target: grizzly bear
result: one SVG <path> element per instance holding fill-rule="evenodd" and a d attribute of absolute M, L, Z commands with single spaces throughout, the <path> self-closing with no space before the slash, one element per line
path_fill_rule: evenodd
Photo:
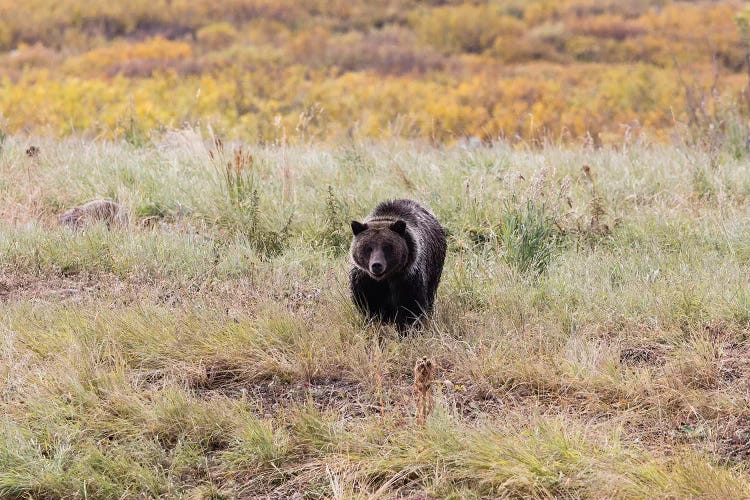
<path fill-rule="evenodd" d="M 351 221 L 351 227 L 354 235 L 351 246 L 351 259 L 353 266 L 350 273 L 350 288 L 352 300 L 358 308 L 367 318 L 395 324 L 401 332 L 418 321 L 432 310 L 444 263 L 446 251 L 446 237 L 444 229 L 430 211 L 415 201 L 406 199 L 381 202 L 363 222 Z"/>

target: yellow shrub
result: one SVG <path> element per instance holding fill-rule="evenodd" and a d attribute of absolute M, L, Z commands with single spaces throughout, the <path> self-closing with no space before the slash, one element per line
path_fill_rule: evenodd
<path fill-rule="evenodd" d="M 93 75 L 105 73 L 114 68 L 125 63 L 141 60 L 150 60 L 165 61 L 185 59 L 192 55 L 192 47 L 187 43 L 167 40 L 161 37 L 157 37 L 138 43 L 122 43 L 109 47 L 93 50 L 80 56 L 69 59 L 65 65 L 65 71 L 71 74 L 86 74 Z"/>
<path fill-rule="evenodd" d="M 436 8 L 413 15 L 411 22 L 420 39 L 424 42 L 450 52 L 459 52 L 480 53 L 491 47 L 496 37 L 502 34 L 510 35 L 522 31 L 522 23 L 517 20 L 504 16 L 491 6 L 477 6 L 464 4 L 456 7 L 444 7 Z"/>
<path fill-rule="evenodd" d="M 217 50 L 226 47 L 236 40 L 238 34 L 234 26 L 226 22 L 210 24 L 198 30 L 197 35 L 198 42 L 205 47 L 211 50 Z"/>

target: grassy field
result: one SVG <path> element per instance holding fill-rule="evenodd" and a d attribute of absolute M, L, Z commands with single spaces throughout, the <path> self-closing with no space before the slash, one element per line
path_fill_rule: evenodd
<path fill-rule="evenodd" d="M 0 495 L 4 498 L 258 497 L 279 498 L 715 497 L 734 498 L 750 496 L 750 376 L 748 332 L 750 327 L 750 166 L 745 155 L 685 145 L 662 146 L 636 142 L 616 148 L 494 146 L 439 148 L 416 142 L 358 143 L 337 146 L 251 146 L 216 142 L 190 129 L 170 132 L 144 145 L 75 139 L 45 140 L 6 136 L 0 153 Z M 449 251 L 434 318 L 403 341 L 392 328 L 365 324 L 350 303 L 347 290 L 349 219 L 364 217 L 379 200 L 408 196 L 429 204 L 449 232 Z M 57 227 L 55 217 L 66 208 L 99 197 L 115 199 L 128 207 L 133 225 L 125 231 L 94 227 L 79 234 Z M 437 363 L 436 407 L 423 428 L 415 424 L 411 384 L 414 362 L 425 354 Z M 30 144 L 40 148 L 36 157 L 24 154 Z"/>

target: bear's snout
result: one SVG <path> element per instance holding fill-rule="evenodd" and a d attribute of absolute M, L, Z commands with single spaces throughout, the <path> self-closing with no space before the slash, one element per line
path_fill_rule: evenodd
<path fill-rule="evenodd" d="M 369 265 L 370 272 L 373 276 L 378 277 L 384 274 L 385 270 L 385 260 L 383 255 L 381 251 L 376 251 L 371 254 Z"/>

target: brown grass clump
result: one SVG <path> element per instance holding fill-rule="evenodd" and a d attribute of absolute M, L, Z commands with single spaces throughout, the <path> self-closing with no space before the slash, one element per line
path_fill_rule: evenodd
<path fill-rule="evenodd" d="M 435 369 L 434 363 L 425 356 L 416 362 L 414 369 L 414 394 L 416 405 L 416 423 L 419 425 L 424 425 L 427 417 L 432 410 L 433 404 L 432 385 L 434 381 Z"/>
<path fill-rule="evenodd" d="M 254 176 L 255 168 L 253 155 L 240 146 L 235 149 L 231 159 L 226 158 L 224 144 L 220 138 L 216 137 L 213 140 L 214 148 L 208 150 L 209 158 L 217 168 L 222 178 L 223 184 L 231 206 L 238 207 L 244 207 L 247 202 L 252 203 L 252 199 L 258 195 L 254 185 Z"/>

